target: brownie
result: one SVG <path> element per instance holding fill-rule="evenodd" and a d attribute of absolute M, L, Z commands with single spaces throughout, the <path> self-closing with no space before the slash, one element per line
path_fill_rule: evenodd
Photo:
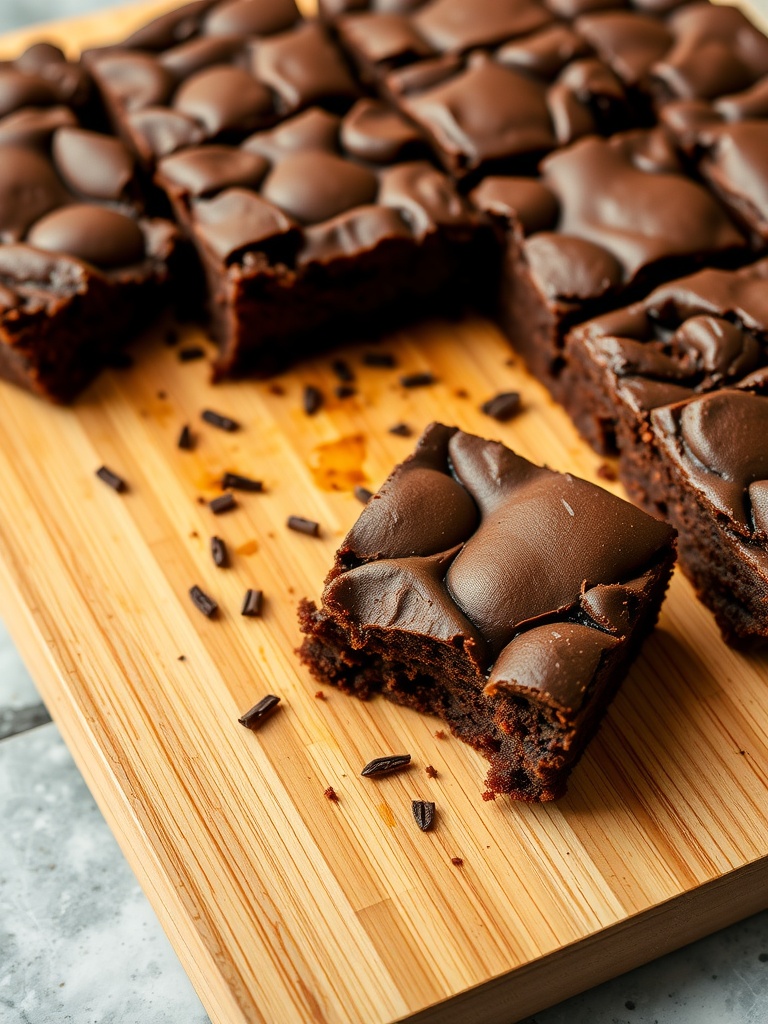
<path fill-rule="evenodd" d="M 768 258 L 738 270 L 707 269 L 657 288 L 643 301 L 593 319 L 573 329 L 566 340 L 566 366 L 563 378 L 563 401 L 583 436 L 601 454 L 620 452 L 622 477 L 632 496 L 644 502 L 643 480 L 651 409 L 732 384 L 768 363 Z"/>
<path fill-rule="evenodd" d="M 533 465 L 503 446 L 437 423 L 430 425 L 412 455 L 396 469 L 367 505 L 340 547 L 324 588 L 321 609 L 304 599 L 299 614 L 305 638 L 299 654 L 317 679 L 363 698 L 380 692 L 391 700 L 443 718 L 453 733 L 489 759 L 488 790 L 530 801 L 555 799 L 565 791 L 566 781 L 657 616 L 676 554 L 672 528 L 591 483 Z"/>
<path fill-rule="evenodd" d="M 469 183 L 492 170 L 522 173 L 534 171 L 539 158 L 553 149 L 590 133 L 606 134 L 633 125 L 634 116 L 619 78 L 603 63 L 595 58 L 590 46 L 568 26 L 554 23 L 541 5 L 534 3 L 505 4 L 490 0 L 478 9 L 459 0 L 445 0 L 424 6 L 411 15 L 352 13 L 336 20 L 336 31 L 368 81 L 424 131 L 446 171 Z"/>
<path fill-rule="evenodd" d="M 572 325 L 645 294 L 653 285 L 707 263 L 731 263 L 748 257 L 747 241 L 707 189 L 688 176 L 674 148 L 661 129 L 626 132 L 607 139 L 588 137 L 545 158 L 539 178 L 489 176 L 470 195 L 477 206 L 493 215 L 507 240 L 499 316 L 502 327 L 526 360 L 530 370 L 561 399 L 564 337 Z"/>
<path fill-rule="evenodd" d="M 177 231 L 169 221 L 143 217 L 133 158 L 121 141 L 80 127 L 72 110 L 62 105 L 17 108 L 0 119 L 0 376 L 54 401 L 70 401 L 143 325 L 150 321 L 166 299 L 170 263 L 175 259 Z M 34 98 L 21 90 L 22 103 Z"/>
<path fill-rule="evenodd" d="M 170 197 L 178 218 L 195 241 L 207 273 L 214 333 L 220 344 L 216 375 L 269 374 L 306 355 L 316 354 L 350 336 L 365 336 L 430 311 L 446 311 L 478 295 L 488 282 L 487 267 L 494 243 L 490 225 L 459 196 L 450 180 L 425 159 L 425 144 L 413 127 L 379 101 L 364 99 L 343 117 L 313 107 L 268 131 L 252 134 L 239 148 L 216 145 L 193 147 L 160 160 L 157 179 Z"/>
<path fill-rule="evenodd" d="M 710 187 L 751 235 L 756 246 L 765 248 L 768 244 L 768 75 L 748 90 L 709 102 L 705 100 L 691 100 L 668 104 L 662 111 L 662 122 L 683 152 Z"/>
<path fill-rule="evenodd" d="M 346 111 L 360 93 L 344 57 L 320 22 L 302 19 L 293 0 L 200 0 L 155 19 L 119 45 L 86 52 L 84 58 L 102 94 L 116 131 L 131 145 L 145 166 L 152 167 L 160 157 L 209 141 L 232 144 L 307 107 L 317 105 L 336 111 Z"/>
<path fill-rule="evenodd" d="M 763 368 L 731 387 L 659 408 L 651 412 L 653 462 L 649 458 L 647 488 L 651 499 L 680 531 L 681 566 L 692 582 L 700 599 L 712 610 L 727 642 L 740 646 L 764 645 L 768 638 L 768 369 Z"/>

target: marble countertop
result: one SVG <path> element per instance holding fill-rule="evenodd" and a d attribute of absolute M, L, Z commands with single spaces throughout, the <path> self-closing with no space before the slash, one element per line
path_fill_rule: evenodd
<path fill-rule="evenodd" d="M 0 623 L 0 845 L 0 1024 L 206 1024 L 208 1017 L 109 830 L 4 629 Z M 763 913 L 536 1015 L 523 1024 L 768 1024 L 768 913 Z M 62 17 L 109 5 L 109 0 L 0 0 L 0 32 L 46 18 Z M 273 1024 L 303 1024 L 297 1021 L 277 1021 Z"/>

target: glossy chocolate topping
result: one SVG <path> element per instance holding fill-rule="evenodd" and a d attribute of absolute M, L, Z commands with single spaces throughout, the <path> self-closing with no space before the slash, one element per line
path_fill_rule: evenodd
<path fill-rule="evenodd" d="M 646 573 L 672 538 L 671 528 L 592 484 L 530 464 L 501 445 L 435 423 L 426 430 L 413 455 L 398 467 L 366 507 L 343 543 L 324 592 L 324 604 L 360 629 L 395 629 L 460 645 L 482 671 L 490 670 L 488 694 L 504 690 L 530 695 L 570 712 L 577 711 L 603 654 L 628 634 L 638 596 L 649 581 Z"/>
<path fill-rule="evenodd" d="M 159 180 L 186 203 L 208 249 L 227 262 L 240 257 L 249 249 L 278 251 L 282 260 L 297 258 L 299 264 L 322 262 L 370 250 L 387 239 L 420 238 L 438 228 L 469 229 L 477 219 L 448 178 L 423 159 L 398 162 L 398 154 L 410 155 L 417 143 L 412 126 L 380 101 L 364 99 L 342 118 L 313 107 L 271 130 L 251 135 L 240 148 L 221 146 L 194 147 L 166 158 L 159 163 Z"/>
<path fill-rule="evenodd" d="M 0 125 L 6 116 L 25 107 L 43 108 L 64 105 L 78 110 L 85 107 L 91 96 L 91 83 L 86 71 L 76 63 L 67 61 L 62 51 L 52 44 L 41 42 L 30 47 L 13 61 L 0 61 Z"/>
<path fill-rule="evenodd" d="M 302 20 L 292 0 L 222 0 L 218 3 L 198 5 L 161 17 L 118 47 L 90 51 L 86 58 L 116 118 L 121 121 L 141 157 L 148 163 L 205 140 L 232 142 L 276 123 L 281 118 L 313 105 L 341 111 L 347 109 L 360 93 L 343 56 L 324 27 L 319 22 Z"/>
<path fill-rule="evenodd" d="M 743 536 L 764 542 L 768 539 L 766 509 L 768 481 L 768 370 L 761 370 L 733 387 L 693 398 L 685 402 L 655 410 L 652 414 L 655 441 L 664 456 L 673 460 L 689 486 L 694 488 L 718 515 L 726 519 L 730 527 Z"/>

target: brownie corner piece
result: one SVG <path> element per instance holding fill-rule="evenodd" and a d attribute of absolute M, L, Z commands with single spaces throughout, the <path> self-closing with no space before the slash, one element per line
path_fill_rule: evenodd
<path fill-rule="evenodd" d="M 527 801 L 547 801 L 563 795 L 569 774 L 601 720 L 640 645 L 655 624 L 675 558 L 675 530 L 594 484 L 532 464 L 502 445 L 440 424 L 428 426 L 412 455 L 399 465 L 368 503 L 340 547 L 326 581 L 320 609 L 305 599 L 298 612 L 305 638 L 299 655 L 318 680 L 364 698 L 380 693 L 394 701 L 443 718 L 454 734 L 489 759 L 488 789 Z"/>

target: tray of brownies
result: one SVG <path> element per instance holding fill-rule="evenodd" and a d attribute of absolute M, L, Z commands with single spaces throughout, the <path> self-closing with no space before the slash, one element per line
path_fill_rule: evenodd
<path fill-rule="evenodd" d="M 323 0 L 312 10 L 288 0 L 202 0 L 145 4 L 0 39 L 0 608 L 85 776 L 215 1022 L 512 1021 L 765 907 L 768 882 L 768 42 L 756 12 L 692 0 Z"/>

